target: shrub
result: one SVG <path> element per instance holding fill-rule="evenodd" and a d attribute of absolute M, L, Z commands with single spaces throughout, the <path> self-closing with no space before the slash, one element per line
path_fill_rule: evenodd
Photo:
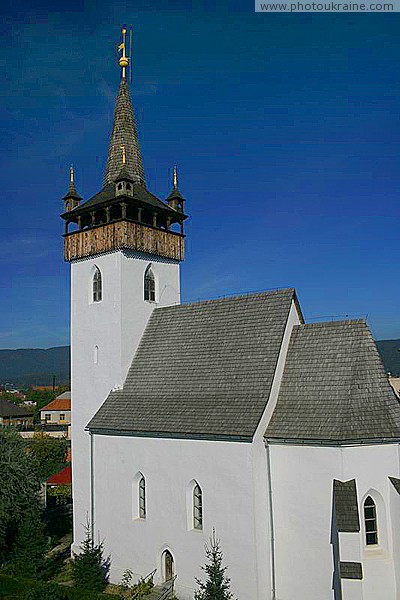
<path fill-rule="evenodd" d="M 68 600 L 68 590 L 63 588 L 58 585 L 54 583 L 40 583 L 34 587 L 32 587 L 26 591 L 23 597 L 23 600 Z"/>

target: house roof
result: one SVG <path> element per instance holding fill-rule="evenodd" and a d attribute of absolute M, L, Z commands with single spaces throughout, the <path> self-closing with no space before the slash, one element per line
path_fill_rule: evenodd
<path fill-rule="evenodd" d="M 71 410 L 71 392 L 65 392 L 57 397 L 45 406 L 41 408 L 41 412 L 48 411 L 59 411 L 63 410 L 67 411 Z"/>
<path fill-rule="evenodd" d="M 71 391 L 69 390 L 66 391 L 56 397 L 56 399 L 71 399 Z"/>
<path fill-rule="evenodd" d="M 98 432 L 115 432 L 136 435 L 161 435 L 175 437 L 230 437 L 251 440 L 267 403 L 290 308 L 295 296 L 293 288 L 244 296 L 155 309 L 151 316 L 129 371 L 123 389 L 111 393 L 88 425 L 88 429 Z"/>
<path fill-rule="evenodd" d="M 333 489 L 337 531 L 342 532 L 360 532 L 360 527 L 357 494 L 356 483 L 355 479 L 347 481 L 333 480 Z"/>
<path fill-rule="evenodd" d="M 57 473 L 51 476 L 46 480 L 46 484 L 57 485 L 68 485 L 72 484 L 72 469 L 71 465 L 69 465 Z"/>
<path fill-rule="evenodd" d="M 400 403 L 389 383 L 374 341 L 365 322 L 359 320 L 300 325 L 293 328 L 278 400 L 266 432 L 266 437 L 290 440 L 313 440 L 318 442 L 337 443 L 400 439 Z"/>
<path fill-rule="evenodd" d="M 0 417 L 4 418 L 15 417 L 27 417 L 32 415 L 31 411 L 25 407 L 20 405 L 17 405 L 5 399 L 0 399 Z"/>

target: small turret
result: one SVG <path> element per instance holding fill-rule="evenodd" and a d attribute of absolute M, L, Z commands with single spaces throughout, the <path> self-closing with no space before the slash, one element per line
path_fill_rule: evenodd
<path fill-rule="evenodd" d="M 82 199 L 82 197 L 77 193 L 74 180 L 75 179 L 74 168 L 71 164 L 70 168 L 69 189 L 67 193 L 63 198 L 65 212 L 70 211 L 79 205 Z"/>
<path fill-rule="evenodd" d="M 173 175 L 173 188 L 166 200 L 169 206 L 174 209 L 180 212 L 184 213 L 184 206 L 185 198 L 181 194 L 178 188 L 178 181 L 177 168 L 178 167 L 174 166 Z"/>

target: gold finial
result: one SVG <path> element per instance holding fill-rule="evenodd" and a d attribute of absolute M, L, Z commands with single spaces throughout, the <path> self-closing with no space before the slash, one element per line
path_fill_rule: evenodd
<path fill-rule="evenodd" d="M 120 147 L 122 150 L 122 162 L 125 166 L 126 162 L 126 150 L 124 145 L 121 145 Z"/>
<path fill-rule="evenodd" d="M 174 166 L 173 173 L 173 186 L 175 190 L 178 188 L 178 181 L 177 170 L 177 166 Z"/>
<path fill-rule="evenodd" d="M 118 50 L 121 51 L 122 49 L 122 55 L 119 60 L 119 64 L 122 69 L 122 78 L 126 80 L 126 68 L 128 67 L 129 63 L 129 57 L 126 56 L 126 36 L 127 30 L 125 26 L 123 26 L 121 31 L 122 35 L 122 43 L 118 46 Z"/>
<path fill-rule="evenodd" d="M 74 168 L 72 164 L 71 163 L 70 170 L 70 185 L 74 185 Z"/>

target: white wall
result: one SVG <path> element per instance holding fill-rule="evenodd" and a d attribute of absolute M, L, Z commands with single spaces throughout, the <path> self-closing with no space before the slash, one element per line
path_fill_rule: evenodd
<path fill-rule="evenodd" d="M 277 600 L 292 600 L 295 591 L 297 600 L 308 600 L 315 597 L 319 600 L 332 600 L 332 549 L 330 541 L 332 510 L 332 479 L 345 481 L 355 478 L 357 483 L 360 519 L 362 525 L 362 504 L 366 495 L 377 492 L 382 499 L 382 506 L 378 504 L 378 516 L 381 546 L 374 549 L 365 548 L 363 530 L 358 534 L 353 534 L 351 540 L 340 534 L 341 560 L 362 561 L 364 576 L 363 582 L 342 582 L 344 600 L 355 600 L 359 598 L 366 600 L 393 600 L 397 598 L 396 591 L 394 565 L 399 562 L 398 549 L 394 555 L 392 532 L 393 525 L 390 520 L 390 483 L 387 476 L 398 473 L 398 453 L 397 444 L 339 448 L 278 445 L 270 445 L 272 473 L 273 510 L 275 527 L 276 570 L 277 584 Z"/>
<path fill-rule="evenodd" d="M 390 494 L 392 485 L 387 477 L 392 476 L 398 477 L 399 470 L 398 461 L 398 445 L 391 445 L 356 447 L 351 447 L 343 449 L 343 473 L 344 479 L 350 479 L 356 476 L 357 482 L 361 526 L 360 541 L 360 553 L 364 577 L 362 582 L 363 600 L 391 600 L 397 598 L 395 575 L 395 565 L 400 561 L 400 556 L 394 553 L 393 537 L 398 535 L 399 529 L 394 529 L 390 517 Z M 376 501 L 378 526 L 378 547 L 366 546 L 363 516 L 363 503 L 368 494 Z"/>
<path fill-rule="evenodd" d="M 62 422 L 64 424 L 69 424 L 71 421 L 71 411 L 66 409 L 64 410 L 49 410 L 41 411 L 41 420 L 48 423 L 59 423 L 60 421 L 60 415 L 64 414 L 65 418 Z M 45 417 L 46 413 L 50 415 L 50 420 L 46 421 Z"/>
<path fill-rule="evenodd" d="M 114 386 L 123 384 L 130 364 L 150 315 L 154 307 L 179 303 L 179 264 L 173 261 L 164 260 L 139 253 L 117 251 L 90 259 L 77 261 L 71 264 L 71 376 L 73 483 L 74 497 L 74 541 L 73 550 L 77 551 L 79 543 L 83 537 L 83 527 L 90 510 L 90 451 L 89 434 L 83 430 Z M 143 282 L 144 272 L 150 262 L 156 278 L 157 303 L 145 302 L 143 298 Z M 92 277 L 95 264 L 102 272 L 103 297 L 101 302 L 92 303 Z M 99 356 L 95 364 L 95 353 Z"/>
<path fill-rule="evenodd" d="M 252 444 L 245 443 L 102 436 L 96 435 L 94 447 L 96 467 L 95 476 L 95 514 L 96 526 L 105 542 L 105 552 L 111 554 L 113 581 L 118 582 L 124 570 L 129 567 L 138 575 L 144 576 L 157 567 L 157 578 L 161 578 L 161 555 L 167 547 L 174 557 L 179 597 L 183 600 L 192 600 L 196 576 L 205 579 L 199 565 L 205 565 L 204 544 L 208 542 L 213 526 L 221 541 L 225 564 L 230 565 L 227 574 L 231 579 L 232 592 L 241 600 L 260 600 L 266 598 L 266 587 L 259 596 L 256 567 L 257 563 L 255 533 L 257 525 L 254 516 L 254 467 Z M 188 529 L 187 508 L 187 488 L 194 478 L 202 487 L 204 512 L 203 531 Z M 147 489 L 147 520 L 132 520 L 132 482 L 139 471 L 145 476 Z M 268 561 L 264 568 L 268 572 Z"/>

